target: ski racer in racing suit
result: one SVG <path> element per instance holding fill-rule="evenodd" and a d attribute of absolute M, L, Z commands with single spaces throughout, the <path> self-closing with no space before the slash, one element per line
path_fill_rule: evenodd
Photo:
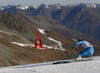
<path fill-rule="evenodd" d="M 94 48 L 93 47 L 89 42 L 85 41 L 84 42 L 82 38 L 81 37 L 78 41 L 78 42 L 75 43 L 73 49 L 72 47 L 72 51 L 77 45 L 82 45 L 84 47 L 84 51 L 81 51 L 79 55 L 77 56 L 77 60 L 81 60 L 83 56 L 92 56 L 94 52 Z"/>

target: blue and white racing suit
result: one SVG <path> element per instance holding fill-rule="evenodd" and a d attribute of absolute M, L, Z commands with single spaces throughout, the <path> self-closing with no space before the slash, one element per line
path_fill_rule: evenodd
<path fill-rule="evenodd" d="M 84 51 L 81 51 L 79 55 L 76 57 L 80 57 L 79 58 L 83 56 L 89 56 L 93 55 L 94 51 L 94 48 L 93 47 L 89 42 L 85 41 L 80 41 L 76 43 L 75 44 L 73 48 L 74 49 L 77 45 L 81 44 L 84 48 Z"/>

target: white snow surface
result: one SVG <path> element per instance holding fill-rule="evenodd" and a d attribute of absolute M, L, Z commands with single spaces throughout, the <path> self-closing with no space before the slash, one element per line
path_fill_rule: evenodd
<path fill-rule="evenodd" d="M 100 56 L 96 56 L 98 57 L 91 57 L 94 59 L 90 61 L 83 61 L 70 63 L 58 64 L 55 65 L 51 64 L 45 65 L 35 66 L 36 64 L 23 65 L 19 66 L 5 67 L 0 68 L 0 73 L 100 73 Z"/>

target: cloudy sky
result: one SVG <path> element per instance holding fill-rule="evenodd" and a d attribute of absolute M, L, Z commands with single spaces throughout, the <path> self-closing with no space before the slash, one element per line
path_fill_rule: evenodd
<path fill-rule="evenodd" d="M 58 3 L 64 5 L 72 4 L 79 3 L 99 3 L 100 5 L 100 0 L 0 0 L 0 6 L 13 5 L 23 4 L 24 5 L 39 5 L 43 3 L 46 4 L 54 4 Z"/>

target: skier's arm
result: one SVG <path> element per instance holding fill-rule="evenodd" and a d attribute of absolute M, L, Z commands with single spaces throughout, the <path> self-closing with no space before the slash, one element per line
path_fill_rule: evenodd
<path fill-rule="evenodd" d="M 83 42 L 85 41 L 81 41 L 76 43 L 75 43 L 73 47 L 73 50 L 77 45 L 85 43 Z"/>

